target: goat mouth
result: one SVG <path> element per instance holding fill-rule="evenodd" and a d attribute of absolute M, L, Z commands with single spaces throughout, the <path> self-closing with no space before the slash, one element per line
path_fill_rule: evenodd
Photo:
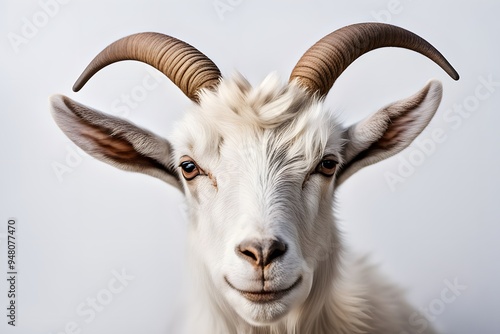
<path fill-rule="evenodd" d="M 252 302 L 261 304 L 273 302 L 282 298 L 292 290 L 298 286 L 302 281 L 302 276 L 300 276 L 291 286 L 285 289 L 279 290 L 274 290 L 268 291 L 264 290 L 258 291 L 247 291 L 238 289 L 233 286 L 229 281 L 227 277 L 224 278 L 227 284 L 234 290 L 240 293 L 243 297 Z"/>

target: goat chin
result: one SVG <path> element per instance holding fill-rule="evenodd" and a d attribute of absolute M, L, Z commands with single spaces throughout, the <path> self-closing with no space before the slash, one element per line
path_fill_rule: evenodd
<path fill-rule="evenodd" d="M 303 289 L 288 297 L 295 300 L 295 303 L 284 299 L 272 304 L 253 304 L 240 297 L 237 301 L 240 307 L 234 307 L 228 301 L 224 292 L 214 284 L 211 275 L 200 267 L 196 267 L 195 289 L 191 291 L 191 300 L 189 308 L 185 310 L 186 318 L 176 319 L 178 328 L 170 333 L 208 333 L 238 333 L 259 334 L 288 333 L 341 334 L 364 333 L 380 334 L 397 333 L 415 333 L 435 334 L 428 321 L 406 302 L 402 290 L 392 284 L 371 264 L 366 256 L 345 255 L 342 259 L 328 259 L 318 265 L 311 280 L 301 282 Z M 306 295 L 301 298 L 296 297 L 305 291 Z M 337 261 L 336 265 L 330 267 L 332 261 Z"/>

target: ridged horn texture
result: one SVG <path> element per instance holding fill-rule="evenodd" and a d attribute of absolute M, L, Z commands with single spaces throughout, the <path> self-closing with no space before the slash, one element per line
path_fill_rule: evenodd
<path fill-rule="evenodd" d="M 77 80 L 73 87 L 75 92 L 80 90 L 93 75 L 106 66 L 119 61 L 128 60 L 136 60 L 149 64 L 163 73 L 193 101 L 198 102 L 197 92 L 203 88 L 209 88 L 217 85 L 221 76 L 219 69 L 209 58 L 192 46 L 173 37 L 158 33 L 147 32 L 127 36 L 109 45 L 94 58 Z"/>
<path fill-rule="evenodd" d="M 360 56 L 370 51 L 384 47 L 398 47 L 413 50 L 431 59 L 447 72 L 453 79 L 458 80 L 459 76 L 456 71 L 438 50 L 425 40 L 412 32 L 396 26 L 379 23 L 361 23 L 344 27 L 333 32 L 321 39 L 308 50 L 301 58 L 291 73 L 290 81 L 296 79 L 312 93 L 318 92 L 322 98 L 326 96 L 336 80 L 347 67 Z"/>

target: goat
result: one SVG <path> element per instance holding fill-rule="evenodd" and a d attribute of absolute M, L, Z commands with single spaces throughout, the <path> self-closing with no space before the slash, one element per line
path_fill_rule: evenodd
<path fill-rule="evenodd" d="M 286 85 L 273 73 L 257 87 L 252 87 L 239 73 L 226 80 L 211 60 L 191 45 L 169 36 L 157 33 L 140 33 L 123 38 L 111 44 L 95 57 L 75 83 L 73 90 L 79 91 L 95 73 L 106 66 L 122 60 L 137 60 L 153 66 L 162 72 L 194 102 L 168 141 L 125 120 L 102 113 L 61 95 L 51 96 L 51 107 L 56 123 L 69 138 L 89 154 L 120 169 L 148 174 L 162 180 L 183 192 L 189 207 L 189 256 L 195 282 L 192 293 L 197 300 L 190 305 L 189 333 L 370 333 L 374 334 L 407 333 L 435 333 L 430 326 L 412 323 L 411 316 L 414 311 L 405 301 L 399 289 L 383 279 L 368 262 L 345 254 L 332 209 L 336 189 L 358 170 L 394 155 L 408 146 L 429 123 L 442 99 L 442 83 L 432 79 L 415 95 L 388 105 L 362 121 L 348 127 L 342 126 L 324 106 L 324 99 L 341 73 L 361 55 L 380 47 L 400 47 L 415 51 L 430 58 L 457 81 L 459 75 L 440 52 L 418 35 L 399 27 L 376 23 L 360 23 L 341 28 L 322 38 L 305 53 L 294 68 Z"/>

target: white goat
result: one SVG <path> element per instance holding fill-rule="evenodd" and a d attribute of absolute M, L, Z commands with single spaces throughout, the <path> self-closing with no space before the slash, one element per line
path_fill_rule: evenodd
<path fill-rule="evenodd" d="M 109 64 L 123 60 L 138 60 L 154 66 L 171 79 L 194 103 L 170 141 L 121 119 L 104 114 L 60 95 L 51 97 L 53 116 L 66 135 L 89 154 L 122 169 L 152 175 L 180 189 L 186 196 L 190 213 L 189 238 L 194 275 L 198 283 L 194 289 L 197 300 L 190 307 L 189 333 L 377 333 L 382 334 L 435 333 L 428 325 L 412 321 L 412 308 L 407 305 L 398 289 L 385 282 L 365 260 L 347 260 L 332 209 L 336 188 L 359 169 L 394 155 L 409 145 L 427 125 L 438 107 L 443 91 L 439 81 L 431 81 L 415 95 L 387 106 L 366 119 L 350 127 L 342 127 L 323 105 L 324 98 L 338 77 L 356 58 L 376 48 L 391 46 L 414 50 L 430 58 L 457 80 L 458 74 L 440 53 L 422 38 L 401 28 L 384 24 L 366 23 L 345 27 L 326 36 L 307 51 L 293 70 L 289 83 L 283 85 L 275 75 L 270 75 L 255 89 L 240 75 L 222 80 L 219 70 L 205 55 L 186 43 L 162 34 L 144 33 L 126 37 L 110 45 L 92 61 L 74 86 L 76 92 L 98 71 Z"/>

